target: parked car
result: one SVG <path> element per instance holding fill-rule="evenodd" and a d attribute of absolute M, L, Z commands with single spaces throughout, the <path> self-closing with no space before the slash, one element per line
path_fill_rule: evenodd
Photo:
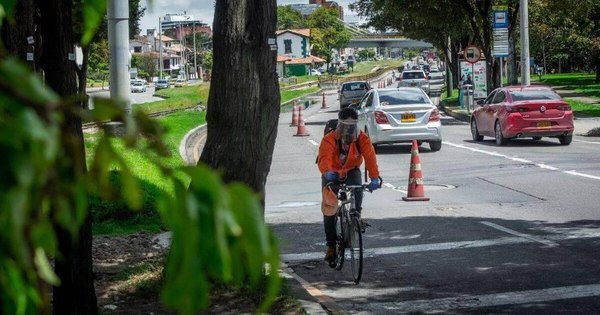
<path fill-rule="evenodd" d="M 188 84 L 187 80 L 183 79 L 177 79 L 175 82 L 174 86 L 176 87 L 180 87 L 187 86 Z"/>
<path fill-rule="evenodd" d="M 310 74 L 310 75 L 315 76 L 319 76 L 323 74 L 317 69 L 311 69 Z"/>
<path fill-rule="evenodd" d="M 169 81 L 162 79 L 160 79 L 156 82 L 155 86 L 155 90 L 166 89 L 167 89 L 171 86 L 170 85 Z"/>
<path fill-rule="evenodd" d="M 361 99 L 370 89 L 369 84 L 365 81 L 352 81 L 350 82 L 343 83 L 339 91 L 340 109 L 347 107 L 352 104 L 358 103 Z"/>
<path fill-rule="evenodd" d="M 428 141 L 431 151 L 440 151 L 442 144 L 442 129 L 440 112 L 422 89 L 414 87 L 403 87 L 395 89 L 375 89 L 368 92 L 358 105 L 359 117 L 359 127 L 368 134 L 375 148 L 380 144 L 410 143 L 415 138 L 419 143 Z"/>
<path fill-rule="evenodd" d="M 484 100 L 479 102 L 471 117 L 471 133 L 474 141 L 482 141 L 486 136 L 495 138 L 496 144 L 500 146 L 506 144 L 509 139 L 527 137 L 531 137 L 535 140 L 539 140 L 543 137 L 557 137 L 562 145 L 569 145 L 572 141 L 572 135 L 574 130 L 572 109 L 552 88 L 545 86 L 510 86 L 496 89 Z"/>
<path fill-rule="evenodd" d="M 397 87 L 418 87 L 422 89 L 425 93 L 429 93 L 430 87 L 428 79 L 424 71 L 420 70 L 411 70 L 407 71 L 404 71 L 400 77 L 400 80 Z"/>
<path fill-rule="evenodd" d="M 131 91 L 132 93 L 139 92 L 146 92 L 146 86 L 145 81 L 139 80 L 132 80 L 131 83 Z"/>

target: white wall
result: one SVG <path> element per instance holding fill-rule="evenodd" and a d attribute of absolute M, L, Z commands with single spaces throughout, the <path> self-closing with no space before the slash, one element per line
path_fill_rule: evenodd
<path fill-rule="evenodd" d="M 277 38 L 278 52 L 279 55 L 284 55 L 288 57 L 301 58 L 305 56 L 303 56 L 302 45 L 303 37 L 289 32 L 280 34 Z M 292 42 L 292 54 L 285 54 L 285 46 L 284 41 L 290 39 Z M 307 46 L 306 44 L 307 55 L 310 55 L 310 39 L 307 39 Z"/>

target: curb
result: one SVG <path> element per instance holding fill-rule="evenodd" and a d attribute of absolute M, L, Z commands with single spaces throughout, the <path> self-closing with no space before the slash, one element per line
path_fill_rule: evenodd
<path fill-rule="evenodd" d="M 195 161 L 190 161 L 188 154 L 188 150 L 190 139 L 195 139 L 199 134 L 204 132 L 207 126 L 206 122 L 205 124 L 199 126 L 189 131 L 184 137 L 180 143 L 179 149 L 179 153 L 181 157 L 187 165 L 191 165 L 195 164 Z"/>
<path fill-rule="evenodd" d="M 455 112 L 447 107 L 446 108 L 443 104 L 443 100 L 442 102 L 441 100 L 438 106 L 448 115 L 460 121 L 467 122 L 465 123 L 470 123 L 470 115 L 468 115 L 461 113 Z"/>

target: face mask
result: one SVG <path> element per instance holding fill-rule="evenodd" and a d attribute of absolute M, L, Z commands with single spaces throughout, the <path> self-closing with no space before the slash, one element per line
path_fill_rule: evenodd
<path fill-rule="evenodd" d="M 342 143 L 346 144 L 350 144 L 356 140 L 358 136 L 357 120 L 349 119 L 343 120 L 338 121 L 338 124 L 336 129 L 337 137 Z"/>

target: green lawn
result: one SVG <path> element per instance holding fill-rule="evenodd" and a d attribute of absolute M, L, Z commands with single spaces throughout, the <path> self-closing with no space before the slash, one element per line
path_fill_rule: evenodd
<path fill-rule="evenodd" d="M 595 74 L 575 73 L 571 73 L 567 74 L 546 74 L 540 82 L 548 85 L 555 86 L 564 86 L 565 89 L 574 90 L 579 93 L 586 96 L 595 97 L 600 97 L 600 83 L 595 83 Z"/>
<path fill-rule="evenodd" d="M 210 85 L 205 83 L 199 85 L 180 87 L 176 88 L 162 89 L 156 92 L 155 95 L 166 98 L 165 100 L 158 101 L 137 105 L 135 106 L 147 113 L 151 113 L 180 108 L 190 107 L 201 103 L 206 104 L 207 103 Z"/>
<path fill-rule="evenodd" d="M 364 61 L 355 63 L 354 67 L 354 71 L 348 75 L 362 75 L 369 74 L 376 67 L 394 67 L 397 72 L 397 67 L 404 65 L 405 60 L 397 59 L 388 59 L 390 60 L 372 61 Z"/>
<path fill-rule="evenodd" d="M 161 222 L 153 201 L 161 191 L 171 192 L 172 187 L 169 182 L 165 181 L 159 170 L 151 163 L 147 157 L 137 151 L 126 148 L 120 139 L 110 139 L 116 148 L 122 155 L 136 177 L 140 180 L 144 195 L 144 202 L 141 210 L 136 212 L 129 210 L 122 201 L 101 201 L 97 198 L 92 198 L 91 206 L 93 217 L 93 234 L 125 234 L 142 230 L 147 231 L 158 231 L 161 227 Z M 172 154 L 165 162 L 172 167 L 183 166 L 183 161 L 179 154 L 178 148 L 181 140 L 188 131 L 204 123 L 205 119 L 205 112 L 191 111 L 182 111 L 158 119 L 160 123 L 166 130 L 164 141 Z M 86 155 L 91 159 L 92 153 L 100 134 L 85 134 Z M 113 184 L 119 185 L 119 177 L 116 171 L 113 175 Z"/>
<path fill-rule="evenodd" d="M 320 88 L 318 87 L 312 87 L 310 88 L 295 90 L 282 91 L 281 94 L 281 103 L 284 103 L 301 96 L 309 94 L 314 93 L 320 90 Z"/>
<path fill-rule="evenodd" d="M 573 111 L 575 115 L 580 114 L 585 116 L 600 117 L 600 106 L 598 105 L 589 104 L 570 99 L 565 99 L 566 102 L 571 106 Z"/>

